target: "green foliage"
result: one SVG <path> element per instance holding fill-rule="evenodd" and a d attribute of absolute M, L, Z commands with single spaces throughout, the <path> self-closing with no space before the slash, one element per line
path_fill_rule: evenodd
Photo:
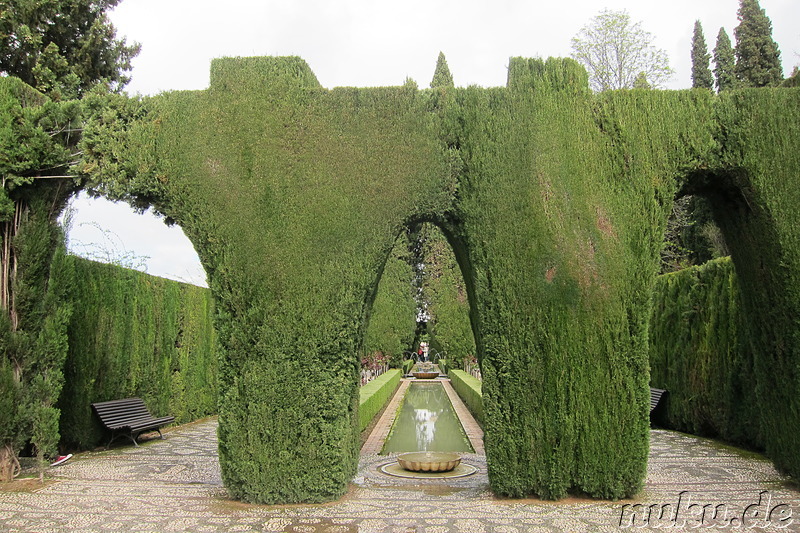
<path fill-rule="evenodd" d="M 1 78 L 0 83 L 0 111 L 3 116 L 0 128 L 0 173 L 3 179 L 0 213 L 2 228 L 2 268 L 5 273 L 0 284 L 4 314 L 0 324 L 0 349 L 2 353 L 3 388 L 0 401 L 15 406 L 8 414 L 2 445 L 16 453 L 29 439 L 34 444 L 41 469 L 46 455 L 54 454 L 59 440 L 59 411 L 57 404 L 64 381 L 63 370 L 68 351 L 68 325 L 78 319 L 69 315 L 76 306 L 69 293 L 87 279 L 80 276 L 73 278 L 73 262 L 63 256 L 63 236 L 56 220 L 70 196 L 77 188 L 80 180 L 58 177 L 67 174 L 78 138 L 76 134 L 82 108 L 77 102 L 52 102 L 14 78 Z M 66 408 L 82 407 L 79 417 L 83 425 L 65 426 L 68 431 L 92 425 L 88 403 L 95 393 L 105 391 L 102 387 L 81 391 L 80 399 Z M 212 374 L 202 385 L 188 392 L 203 399 L 214 379 Z M 82 300 L 76 317 L 96 321 L 103 313 L 83 315 L 89 309 Z M 91 430 L 75 438 L 65 434 L 65 442 L 85 444 Z M 90 357 L 99 346 L 82 346 L 80 353 Z M 212 396 L 204 412 L 214 412 L 215 404 Z M 86 338 L 96 338 L 98 328 L 89 328 Z M 102 107 L 89 99 L 88 108 L 97 110 Z M 69 382 L 69 386 L 77 385 L 83 375 Z M 127 320 L 138 320 L 139 314 L 131 314 Z M 214 352 L 210 351 L 205 360 L 213 360 Z M 160 308 L 151 301 L 149 311 Z M 122 106 L 128 106 L 128 100 L 117 100 Z M 107 109 L 100 114 L 107 117 L 112 112 Z M 128 309 L 119 309 L 120 314 L 125 315 Z M 64 414 L 70 420 L 74 412 Z"/>
<path fill-rule="evenodd" d="M 629 13 L 625 10 L 615 11 L 604 9 L 572 39 L 572 56 L 585 67 L 589 74 L 592 89 L 599 92 L 613 89 L 632 88 L 637 77 L 643 74 L 649 86 L 659 88 L 670 78 L 672 71 L 665 51 L 654 46 L 652 33 L 642 30 L 640 22 L 632 23 Z"/>
<path fill-rule="evenodd" d="M 448 374 L 451 380 L 451 383 L 454 389 L 467 406 L 477 421 L 483 425 L 485 421 L 483 408 L 482 389 L 481 381 L 462 370 L 456 369 L 449 369 Z"/>
<path fill-rule="evenodd" d="M 724 28 L 720 28 L 714 50 L 714 61 L 715 65 L 714 72 L 717 91 L 720 92 L 735 88 L 738 83 L 735 70 L 735 56 L 730 39 Z"/>
<path fill-rule="evenodd" d="M 5 356 L 0 359 L 0 444 L 15 443 L 18 438 L 16 431 L 18 424 L 17 418 L 19 414 L 16 406 L 20 403 L 20 389 L 18 381 L 15 379 L 14 372 L 11 361 Z M 8 329 L 6 325 L 0 332 L 5 337 L 0 341 L 5 347 L 8 343 Z"/>
<path fill-rule="evenodd" d="M 375 89 L 321 89 L 305 63 L 295 58 L 218 59 L 212 66 L 212 87 L 207 91 L 166 94 L 147 102 L 147 118 L 121 130 L 119 146 L 134 147 L 118 159 L 113 145 L 97 146 L 95 173 L 108 161 L 124 171 L 112 176 L 114 196 L 137 195 L 139 190 L 156 191 L 158 210 L 177 221 L 194 243 L 207 272 L 218 311 L 218 329 L 222 351 L 220 370 L 220 458 L 224 480 L 234 497 L 253 502 L 325 501 L 342 495 L 356 469 L 358 453 L 358 366 L 370 299 L 375 293 L 380 270 L 408 218 L 443 211 L 450 199 L 450 172 L 427 99 L 411 86 Z M 134 174 L 137 165 L 124 165 L 125 154 L 134 152 L 139 161 L 157 163 Z M 106 127 L 97 112 L 85 130 Z"/>
<path fill-rule="evenodd" d="M 695 434 L 720 437 L 728 441 L 759 447 L 759 406 L 755 392 L 758 379 L 753 370 L 754 353 L 748 341 L 746 319 L 743 313 L 739 283 L 730 257 L 658 277 L 654 287 L 653 312 L 650 329 L 650 350 L 651 382 L 654 387 L 667 389 L 669 393 L 664 421 L 667 427 Z"/>
<path fill-rule="evenodd" d="M 403 373 L 398 369 L 391 369 L 373 380 L 361 387 L 359 391 L 359 431 L 363 431 L 368 426 L 372 420 L 383 408 L 392 397 L 400 382 Z"/>
<path fill-rule="evenodd" d="M 9 220 L 14 214 L 14 199 L 23 197 L 27 194 L 36 195 L 36 187 L 52 188 L 59 187 L 68 194 L 73 190 L 64 183 L 34 185 L 35 178 L 65 174 L 72 157 L 71 153 L 79 137 L 73 132 L 78 128 L 80 110 L 78 102 L 51 102 L 15 78 L 0 78 L 0 174 L 5 179 L 0 194 L 0 220 Z"/>
<path fill-rule="evenodd" d="M 694 195 L 688 195 L 676 199 L 672 207 L 672 213 L 668 220 L 665 235 L 664 247 L 661 253 L 662 266 L 661 273 L 673 272 L 694 265 L 700 265 L 712 259 L 726 256 L 730 254 L 726 241 L 714 219 L 708 200 L 704 196 Z"/>
<path fill-rule="evenodd" d="M 712 89 L 714 81 L 710 67 L 710 58 L 704 36 L 701 23 L 698 19 L 695 23 L 693 33 L 691 54 L 692 64 L 692 88 L 701 88 Z"/>
<path fill-rule="evenodd" d="M 640 72 L 637 76 L 632 85 L 632 89 L 646 89 L 644 90 L 652 89 L 652 87 L 648 81 L 645 72 Z"/>
<path fill-rule="evenodd" d="M 105 12 L 119 4 L 120 0 L 59 0 L 43 2 L 38 0 L 2 0 L 0 4 L 0 72 L 18 78 L 55 99 L 67 99 L 79 97 L 99 81 L 110 84 L 119 90 L 130 80 L 126 73 L 131 70 L 131 60 L 139 53 L 139 44 L 127 45 L 124 39 L 116 39 L 115 30 Z"/>
<path fill-rule="evenodd" d="M 11 241 L 3 256 L 8 258 L 8 249 L 12 249 L 16 268 L 12 280 L 14 301 L 3 301 L 7 307 L 0 322 L 0 353 L 4 360 L 4 390 L 0 391 L 2 402 L 13 406 L 6 416 L 11 425 L 5 429 L 1 445 L 10 448 L 15 454 L 29 440 L 34 445 L 41 477 L 45 463 L 45 457 L 54 455 L 59 440 L 58 425 L 59 411 L 54 407 L 64 381 L 62 369 L 67 350 L 66 325 L 70 317 L 71 307 L 65 296 L 65 291 L 72 281 L 72 272 L 64 262 L 63 236 L 54 222 L 46 196 L 29 199 L 13 222 L 5 222 L 3 236 Z M 13 380 L 8 381 L 9 371 Z"/>
<path fill-rule="evenodd" d="M 90 403 L 128 397 L 142 397 L 155 416 L 173 415 L 178 423 L 185 423 L 217 412 L 217 339 L 213 325 L 213 305 L 207 289 L 152 276 L 139 272 L 70 256 L 69 263 L 75 271 L 75 280 L 69 292 L 74 311 L 68 327 L 69 351 L 64 367 L 66 383 L 60 397 L 62 441 L 68 446 L 84 449 L 103 443 L 104 431 L 97 425 L 90 408 Z"/>
<path fill-rule="evenodd" d="M 54 454 L 59 439 L 55 403 L 63 383 L 62 367 L 66 352 L 66 324 L 69 318 L 70 305 L 64 298 L 65 290 L 70 284 L 70 270 L 62 265 L 63 235 L 56 219 L 76 186 L 75 181 L 56 177 L 67 170 L 76 139 L 72 132 L 78 119 L 79 107 L 75 102 L 53 103 L 15 78 L 0 78 L 0 175 L 3 185 L 0 191 L 0 274 L 0 353 L 6 373 L 10 370 L 14 385 L 0 392 L 4 403 L 17 398 L 8 417 L 10 425 L 0 445 L 0 473 L 8 475 L 8 462 L 28 440 L 33 444 L 38 458 L 40 478 L 43 474 L 45 456 Z"/>
<path fill-rule="evenodd" d="M 461 103 L 465 118 L 461 144 L 466 170 L 459 187 L 459 211 L 465 227 L 453 231 L 455 242 L 468 242 L 471 307 L 477 311 L 476 341 L 481 362 L 484 420 L 492 489 L 499 494 L 518 497 L 533 493 L 546 498 L 559 498 L 572 490 L 612 499 L 636 492 L 641 485 L 647 453 L 648 374 L 647 339 L 650 285 L 662 244 L 664 224 L 678 184 L 672 178 L 708 159 L 715 146 L 712 131 L 712 94 L 705 92 L 618 91 L 591 98 L 579 87 L 550 86 L 541 78 L 527 86 L 511 76 L 508 91 L 464 91 Z M 512 62 L 509 73 L 520 72 Z"/>
<path fill-rule="evenodd" d="M 89 178 L 85 184 L 90 193 L 128 202 L 136 209 L 142 210 L 152 206 L 157 213 L 164 213 L 158 200 L 163 195 L 166 176 L 156 173 L 156 162 L 153 158 L 153 141 L 156 125 L 144 120 L 148 115 L 150 100 L 111 93 L 101 87 L 93 90 L 81 100 L 84 119 L 91 126 L 83 129 L 79 145 L 82 156 L 71 169 L 77 174 Z"/>
<path fill-rule="evenodd" d="M 441 51 L 438 57 L 435 71 L 430 86 L 431 88 L 454 87 L 454 82 L 445 57 Z"/>
<path fill-rule="evenodd" d="M 459 360 L 476 353 L 474 337 L 470 324 L 469 309 L 466 287 L 453 251 L 442 232 L 433 225 L 425 224 L 418 230 L 418 238 L 421 245 L 422 263 L 424 267 L 421 286 L 421 293 L 425 303 L 425 309 L 428 316 L 427 331 L 430 336 L 430 346 L 442 355 Z"/>
<path fill-rule="evenodd" d="M 358 449 L 358 368 L 368 312 L 388 253 L 402 229 L 431 221 L 444 230 L 463 273 L 482 374 L 482 400 L 490 484 L 499 495 L 559 498 L 572 491 L 610 499 L 636 494 L 645 476 L 648 451 L 649 326 L 652 291 L 668 216 L 677 192 L 707 194 L 725 235 L 737 237 L 731 252 L 743 282 L 742 305 L 755 320 L 749 334 L 764 348 L 753 367 L 766 376 L 757 391 L 772 413 L 761 424 L 766 449 L 781 467 L 795 473 L 798 425 L 795 399 L 799 325 L 798 194 L 798 94 L 797 90 L 705 91 L 611 91 L 592 96 L 584 72 L 574 60 L 510 60 L 508 87 L 419 91 L 412 85 L 372 89 L 321 89 L 307 66 L 297 58 L 218 59 L 212 67 L 212 84 L 208 91 L 169 93 L 147 101 L 145 114 L 119 131 L 121 154 L 110 145 L 94 152 L 98 171 L 106 161 L 124 166 L 112 188 L 119 197 L 152 191 L 158 209 L 179 223 L 195 245 L 207 271 L 217 307 L 220 342 L 220 460 L 223 479 L 233 497 L 254 503 L 321 502 L 342 495 L 356 469 Z M 92 118 L 86 131 L 104 125 Z"/>
<path fill-rule="evenodd" d="M 776 86 L 783 81 L 783 74 L 778 46 L 772 37 L 772 23 L 760 6 L 758 0 L 740 0 L 740 5 L 737 15 L 740 24 L 733 30 L 736 40 L 735 52 L 736 56 L 735 74 L 743 87 L 755 87 Z"/>
<path fill-rule="evenodd" d="M 800 91 L 796 89 L 753 89 L 722 93 L 719 104 L 720 138 L 724 145 L 721 170 L 703 176 L 707 185 L 715 185 L 719 193 L 712 196 L 712 208 L 729 245 L 742 291 L 743 312 L 747 319 L 747 340 L 754 353 L 753 371 L 757 378 L 756 389 L 759 411 L 759 437 L 767 454 L 779 468 L 795 476 L 800 475 L 800 457 L 797 453 L 800 430 L 800 409 L 796 392 L 800 387 L 800 261 L 800 210 L 800 192 L 795 179 L 800 173 L 800 125 L 795 119 L 800 113 Z"/>
<path fill-rule="evenodd" d="M 381 352 L 388 355 L 391 366 L 398 367 L 402 359 L 403 352 L 411 348 L 416 326 L 416 306 L 412 289 L 413 272 L 409 260 L 409 246 L 406 234 L 404 231 L 398 238 L 385 264 L 371 309 L 368 326 L 364 338 L 364 351 L 368 353 Z"/>
<path fill-rule="evenodd" d="M 800 68 L 797 66 L 795 66 L 791 74 L 781 85 L 782 87 L 793 88 L 800 87 Z"/>

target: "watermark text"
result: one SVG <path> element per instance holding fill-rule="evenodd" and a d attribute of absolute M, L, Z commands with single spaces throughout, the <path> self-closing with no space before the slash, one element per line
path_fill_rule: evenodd
<path fill-rule="evenodd" d="M 794 521 L 794 510 L 791 504 L 773 500 L 772 494 L 765 490 L 754 496 L 752 503 L 741 505 L 725 503 L 703 503 L 696 501 L 690 491 L 683 491 L 678 494 L 676 501 L 668 503 L 640 504 L 622 504 L 618 527 L 623 528 L 717 528 L 761 529 L 770 528 L 779 529 L 788 528 Z"/>

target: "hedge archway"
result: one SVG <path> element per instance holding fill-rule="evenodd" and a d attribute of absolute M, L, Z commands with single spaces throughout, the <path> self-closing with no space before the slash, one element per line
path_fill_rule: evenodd
<path fill-rule="evenodd" d="M 199 252 L 216 302 L 221 343 L 220 459 L 225 486 L 235 498 L 258 503 L 319 502 L 342 496 L 357 467 L 357 349 L 369 300 L 395 236 L 409 220 L 433 220 L 443 228 L 454 247 L 467 283 L 484 379 L 485 443 L 492 489 L 501 495 L 559 498 L 574 490 L 609 499 L 637 493 L 645 476 L 649 437 L 647 332 L 651 290 L 666 221 L 681 175 L 742 163 L 770 184 L 777 174 L 797 176 L 797 159 L 785 160 L 749 140 L 748 127 L 785 128 L 781 146 L 798 147 L 798 126 L 780 118 L 800 101 L 797 90 L 736 93 L 742 97 L 718 98 L 706 91 L 669 92 L 637 90 L 591 95 L 584 70 L 572 60 L 510 60 L 508 87 L 418 90 L 415 85 L 370 89 L 322 89 L 305 63 L 297 58 L 216 59 L 207 91 L 167 93 L 146 101 L 142 112 L 124 124 L 123 147 L 114 152 L 98 145 L 93 155 L 101 168 L 116 170 L 101 177 L 108 193 L 152 204 L 181 225 Z M 797 224 L 776 228 L 777 235 L 797 243 Z M 762 115 L 746 115 L 744 103 L 764 107 Z M 796 329 L 786 358 L 796 362 Z M 105 118 L 98 116 L 86 129 L 102 128 Z M 793 281 L 799 263 L 787 254 Z"/>

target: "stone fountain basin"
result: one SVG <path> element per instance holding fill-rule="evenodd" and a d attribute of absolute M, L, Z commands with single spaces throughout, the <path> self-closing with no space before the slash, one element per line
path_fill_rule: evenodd
<path fill-rule="evenodd" d="M 439 371 L 416 371 L 411 374 L 417 379 L 434 379 L 439 376 Z"/>
<path fill-rule="evenodd" d="M 406 470 L 417 472 L 445 472 L 453 470 L 460 463 L 461 458 L 457 453 L 443 452 L 414 452 L 401 454 L 397 458 L 398 463 Z"/>

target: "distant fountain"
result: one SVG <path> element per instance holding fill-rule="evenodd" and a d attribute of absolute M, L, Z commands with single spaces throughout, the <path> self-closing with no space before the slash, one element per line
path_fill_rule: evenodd
<path fill-rule="evenodd" d="M 429 362 L 423 362 L 417 364 L 415 368 L 412 372 L 412 375 L 417 379 L 436 379 L 439 375 L 439 371 L 436 369 L 434 364 Z"/>

